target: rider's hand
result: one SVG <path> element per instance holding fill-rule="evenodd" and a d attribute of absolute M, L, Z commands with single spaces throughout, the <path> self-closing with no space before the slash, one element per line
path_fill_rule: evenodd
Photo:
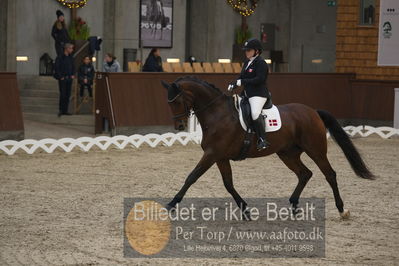
<path fill-rule="evenodd" d="M 232 91 L 233 90 L 237 87 L 236 83 L 232 83 L 228 85 L 228 91 Z"/>
<path fill-rule="evenodd" d="M 236 81 L 229 84 L 228 89 L 228 91 L 232 91 L 233 90 L 237 87 L 241 86 L 241 81 L 240 79 Z"/>

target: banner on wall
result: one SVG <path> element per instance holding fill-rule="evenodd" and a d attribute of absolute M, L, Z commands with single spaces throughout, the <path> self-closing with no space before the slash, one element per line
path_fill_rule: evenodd
<path fill-rule="evenodd" d="M 378 66 L 399 66 L 399 0 L 381 0 L 380 9 L 379 35 L 378 52 Z"/>

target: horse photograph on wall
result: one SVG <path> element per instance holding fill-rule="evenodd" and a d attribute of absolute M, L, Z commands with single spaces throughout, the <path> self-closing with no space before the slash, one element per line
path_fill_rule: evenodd
<path fill-rule="evenodd" d="M 173 27 L 173 0 L 140 0 L 140 45 L 144 47 L 172 48 Z"/>

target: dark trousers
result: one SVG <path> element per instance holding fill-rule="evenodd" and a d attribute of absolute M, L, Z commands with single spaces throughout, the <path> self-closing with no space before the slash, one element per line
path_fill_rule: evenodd
<path fill-rule="evenodd" d="M 83 97 L 84 95 L 84 90 L 87 89 L 89 93 L 89 96 L 92 97 L 92 88 L 91 84 L 81 84 L 80 89 L 80 97 Z"/>
<path fill-rule="evenodd" d="M 64 43 L 56 42 L 55 43 L 55 48 L 57 55 L 58 56 L 62 56 L 64 53 L 64 45 L 65 45 Z"/>
<path fill-rule="evenodd" d="M 68 112 L 68 109 L 71 92 L 72 84 L 72 79 L 65 79 L 63 80 L 59 80 L 59 90 L 60 94 L 59 101 L 59 112 L 62 114 L 64 114 Z"/>

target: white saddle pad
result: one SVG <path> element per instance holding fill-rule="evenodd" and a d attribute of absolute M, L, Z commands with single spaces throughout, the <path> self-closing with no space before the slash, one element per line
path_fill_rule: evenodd
<path fill-rule="evenodd" d="M 262 110 L 262 114 L 265 118 L 266 133 L 267 132 L 272 132 L 277 131 L 281 128 L 282 124 L 280 113 L 278 109 L 274 104 L 271 109 L 264 109 Z M 240 109 L 241 96 L 235 95 L 235 106 L 239 113 L 239 117 L 240 123 L 242 127 L 246 132 L 247 128 L 247 127 L 243 119 L 241 107 Z"/>

